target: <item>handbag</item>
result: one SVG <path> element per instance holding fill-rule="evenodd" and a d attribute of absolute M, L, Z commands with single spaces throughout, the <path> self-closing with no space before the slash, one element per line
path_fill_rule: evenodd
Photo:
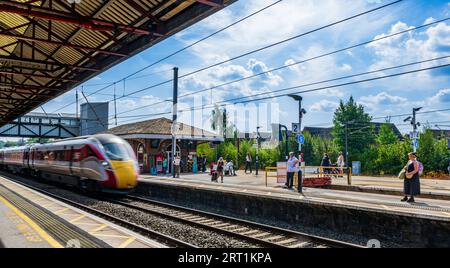
<path fill-rule="evenodd" d="M 399 179 L 401 180 L 405 180 L 406 178 L 406 172 L 403 168 L 402 171 L 401 170 L 398 176 Z"/>

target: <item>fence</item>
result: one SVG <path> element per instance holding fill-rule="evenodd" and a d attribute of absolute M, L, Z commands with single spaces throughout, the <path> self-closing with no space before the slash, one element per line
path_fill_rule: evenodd
<path fill-rule="evenodd" d="M 337 178 L 347 176 L 347 181 L 348 185 L 352 185 L 352 168 L 348 167 L 332 167 L 310 166 L 305 166 L 300 168 L 302 171 L 303 186 L 323 186 L 330 185 L 333 178 Z M 268 185 L 268 178 L 277 178 L 277 183 L 285 183 L 287 179 L 287 169 L 285 163 L 279 163 L 279 167 L 270 167 L 266 168 L 265 177 L 266 188 Z M 295 173 L 294 182 L 295 187 L 298 187 L 298 173 Z"/>

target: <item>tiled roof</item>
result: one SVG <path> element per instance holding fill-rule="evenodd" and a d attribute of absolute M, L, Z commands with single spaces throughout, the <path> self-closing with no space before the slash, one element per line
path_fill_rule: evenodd
<path fill-rule="evenodd" d="M 166 118 L 157 118 L 159 119 L 154 119 L 140 122 L 123 125 L 107 130 L 105 133 L 117 135 L 119 136 L 136 134 L 159 135 L 171 135 L 172 121 Z M 181 123 L 179 122 L 176 135 L 186 136 L 205 137 L 216 137 L 219 135 L 204 130 Z"/>

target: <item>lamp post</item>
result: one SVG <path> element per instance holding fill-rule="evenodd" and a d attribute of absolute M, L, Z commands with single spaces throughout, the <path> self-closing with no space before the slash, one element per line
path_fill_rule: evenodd
<path fill-rule="evenodd" d="M 259 150 L 260 140 L 260 136 L 259 129 L 262 128 L 258 126 L 257 129 L 257 138 L 256 136 L 257 141 L 256 156 L 256 176 L 258 176 L 259 166 Z"/>
<path fill-rule="evenodd" d="M 411 122 L 411 124 L 413 127 L 412 137 L 413 143 L 413 150 L 416 154 L 418 148 L 417 147 L 417 142 L 418 138 L 417 131 L 418 127 L 421 125 L 418 121 L 417 123 L 416 114 L 424 107 L 420 107 L 418 108 L 413 108 L 413 115 L 412 117 L 410 116 L 403 121 L 406 122 Z"/>
<path fill-rule="evenodd" d="M 299 105 L 299 130 L 300 134 L 302 131 L 302 127 L 301 129 L 302 124 L 302 120 L 304 115 L 307 113 L 305 109 L 302 108 L 302 105 L 303 97 L 296 95 L 287 95 L 292 98 L 296 101 L 298 101 Z M 299 142 L 299 154 L 301 151 L 301 145 Z"/>
<path fill-rule="evenodd" d="M 172 70 L 174 70 L 173 92 L 173 110 L 172 115 L 173 113 L 172 130 L 172 160 L 171 158 L 172 164 L 171 162 L 172 170 L 172 175 L 174 179 L 176 176 L 175 170 L 176 166 L 174 161 L 176 157 L 176 138 L 177 118 L 177 114 L 178 94 L 178 70 L 180 70 L 176 67 Z"/>

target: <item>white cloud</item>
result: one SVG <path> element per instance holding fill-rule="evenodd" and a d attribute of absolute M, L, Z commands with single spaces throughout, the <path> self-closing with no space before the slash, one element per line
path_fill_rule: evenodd
<path fill-rule="evenodd" d="M 437 94 L 430 98 L 430 102 L 433 103 L 450 103 L 450 89 L 441 89 Z"/>
<path fill-rule="evenodd" d="M 371 104 L 372 105 L 391 105 L 400 104 L 407 101 L 407 99 L 402 97 L 389 95 L 389 94 L 385 92 L 382 92 L 377 95 L 373 96 L 375 95 L 364 96 L 359 99 L 359 102 L 365 105 Z"/>
<path fill-rule="evenodd" d="M 450 48 L 450 25 L 446 23 L 438 23 L 425 31 L 419 32 L 412 32 L 383 40 L 368 45 L 367 47 L 371 49 L 377 57 L 376 63 L 372 64 L 368 70 L 374 70 L 409 63 L 427 60 L 448 55 Z M 406 90 L 427 88 L 431 85 L 444 81 L 445 77 L 440 78 L 435 76 L 430 72 L 418 72 L 420 73 L 411 74 L 396 78 L 390 79 L 390 88 L 398 90 Z M 392 26 L 387 33 L 375 36 L 378 38 L 412 28 L 403 22 L 398 22 Z M 448 63 L 448 59 L 420 64 L 407 68 L 407 70 L 411 70 L 429 67 L 445 63 Z"/>
<path fill-rule="evenodd" d="M 344 72 L 348 72 L 352 70 L 353 69 L 351 65 L 347 64 L 343 64 L 339 69 Z"/>
<path fill-rule="evenodd" d="M 339 103 L 327 100 L 322 100 L 318 102 L 317 102 L 312 105 L 311 104 L 310 110 L 314 112 L 327 112 L 327 113 L 335 111 L 339 105 Z"/>

